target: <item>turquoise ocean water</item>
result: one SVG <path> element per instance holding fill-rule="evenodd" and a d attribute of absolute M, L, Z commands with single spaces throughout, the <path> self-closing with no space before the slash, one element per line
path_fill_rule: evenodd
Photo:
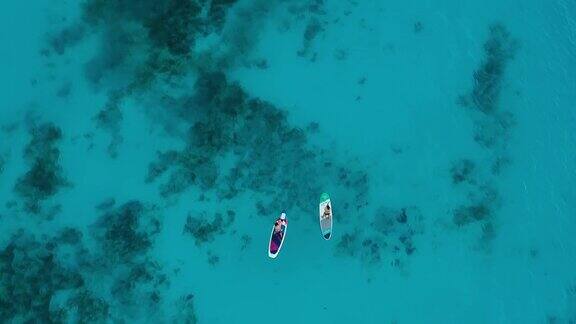
<path fill-rule="evenodd" d="M 190 0 L 38 0 L 31 3 L 7 0 L 0 11 L 0 267 L 0 323 L 576 323 L 576 20 L 575 1 L 468 1 Z M 284 209 L 288 215 L 289 227 L 281 254 L 272 261 L 266 251 L 272 223 Z M 331 193 L 335 219 L 333 237 L 327 242 L 321 236 L 317 208 L 321 192 Z"/>

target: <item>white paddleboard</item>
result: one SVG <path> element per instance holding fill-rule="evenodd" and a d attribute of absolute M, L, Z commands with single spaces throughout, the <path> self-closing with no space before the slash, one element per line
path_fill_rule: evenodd
<path fill-rule="evenodd" d="M 319 217 L 320 227 L 322 235 L 325 240 L 329 240 L 332 236 L 333 218 L 333 214 L 331 202 L 329 195 L 323 192 L 320 198 L 319 209 Z"/>

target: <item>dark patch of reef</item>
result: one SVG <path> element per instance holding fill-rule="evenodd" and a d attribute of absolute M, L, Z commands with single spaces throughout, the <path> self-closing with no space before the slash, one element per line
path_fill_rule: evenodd
<path fill-rule="evenodd" d="M 104 299 L 98 296 L 88 288 L 89 259 L 86 251 L 81 244 L 82 234 L 75 229 L 68 228 L 63 230 L 53 238 L 42 236 L 41 239 L 23 230 L 16 233 L 5 247 L 0 250 L 0 318 L 0 322 L 55 323 L 69 322 L 86 323 L 103 322 L 108 319 L 110 306 Z"/>
<path fill-rule="evenodd" d="M 189 324 L 196 324 L 198 321 L 197 316 L 195 311 L 194 300 L 194 294 L 188 294 L 183 296 L 182 296 L 177 300 L 176 305 L 176 313 L 174 316 L 173 321 L 175 322 Z"/>
<path fill-rule="evenodd" d="M 161 224 L 154 206 L 149 207 L 138 201 L 134 200 L 125 203 L 111 210 L 105 211 L 92 227 L 92 234 L 99 244 L 101 256 L 93 265 L 94 269 L 99 272 L 109 271 L 112 266 L 114 269 L 109 291 L 114 300 L 127 309 L 137 309 L 141 307 L 152 312 L 157 308 L 162 299 L 162 291 L 169 287 L 169 281 L 162 268 L 150 255 L 155 239 L 161 229 Z"/>
<path fill-rule="evenodd" d="M 79 272 L 67 268 L 58 262 L 54 245 L 41 242 L 26 232 L 20 232 L 15 234 L 9 244 L 0 250 L 0 322 L 12 321 L 23 322 L 58 322 L 64 319 L 60 312 L 51 310 L 51 300 L 59 291 L 77 289 L 83 286 L 83 279 Z"/>
<path fill-rule="evenodd" d="M 489 221 L 500 204 L 500 197 L 497 191 L 492 186 L 486 185 L 473 185 L 468 188 L 468 203 L 456 208 L 453 212 L 453 223 L 457 226 L 462 226 L 481 221 Z"/>
<path fill-rule="evenodd" d="M 24 158 L 30 165 L 29 170 L 23 175 L 18 178 L 13 190 L 24 202 L 24 207 L 26 211 L 36 214 L 39 214 L 42 210 L 42 202 L 54 196 L 64 187 L 70 186 L 69 182 L 63 174 L 63 170 L 60 164 L 60 151 L 57 145 L 63 137 L 61 129 L 52 123 L 44 123 L 30 128 L 29 132 L 32 138 L 26 147 L 23 154 Z"/>
<path fill-rule="evenodd" d="M 100 84 L 105 74 L 117 75 L 121 81 L 117 86 L 129 92 L 148 89 L 158 79 L 179 77 L 197 64 L 207 67 L 212 59 L 193 52 L 196 40 L 212 33 L 223 37 L 223 28 L 230 15 L 230 9 L 235 6 L 237 0 L 180 0 L 152 1 L 88 0 L 83 7 L 83 18 L 81 24 L 85 25 L 89 31 L 100 33 L 103 50 L 87 64 L 88 79 Z M 240 34 L 239 37 L 227 37 L 226 44 L 235 47 L 234 43 L 245 41 Z M 136 52 L 140 54 L 137 59 L 129 54 Z M 242 27 L 231 32 L 242 33 Z M 250 20 L 249 14 L 244 19 Z"/>
<path fill-rule="evenodd" d="M 102 51 L 87 64 L 87 77 L 95 84 L 101 84 L 104 77 L 128 92 L 146 90 L 156 82 L 174 81 L 191 70 L 221 70 L 230 67 L 240 58 L 239 63 L 246 63 L 245 59 L 254 45 L 260 31 L 260 25 L 275 6 L 283 5 L 282 1 L 256 1 L 249 3 L 240 3 L 236 0 L 183 0 L 151 1 L 89 0 L 83 4 L 82 20 L 71 25 L 70 30 L 74 30 L 81 26 L 89 33 L 98 33 L 101 37 Z M 310 23 L 304 33 L 305 50 L 322 29 L 318 18 L 323 14 L 323 1 L 305 1 L 288 7 L 299 7 L 297 11 L 310 17 Z M 215 49 L 194 51 L 197 40 L 209 35 L 220 37 L 223 45 Z"/>
<path fill-rule="evenodd" d="M 500 104 L 502 91 L 506 69 L 510 61 L 514 58 L 519 47 L 518 41 L 512 38 L 506 28 L 500 24 L 493 24 L 489 30 L 489 38 L 484 44 L 484 58 L 480 66 L 473 74 L 474 84 L 472 91 L 468 94 L 460 97 L 458 101 L 460 105 L 469 109 L 474 112 L 478 113 L 475 117 L 475 133 L 474 137 L 475 141 L 484 147 L 489 148 L 493 148 L 500 140 L 505 140 L 508 135 L 509 130 L 514 124 L 514 119 L 512 114 L 501 109 Z"/>
<path fill-rule="evenodd" d="M 466 191 L 467 201 L 456 207 L 451 211 L 452 215 L 452 223 L 458 228 L 469 226 L 475 224 L 481 229 L 480 246 L 487 249 L 487 244 L 496 236 L 495 219 L 496 214 L 501 205 L 502 200 L 499 193 L 491 183 L 491 177 L 494 177 L 484 165 L 478 170 L 477 164 L 468 159 L 462 159 L 455 162 L 450 171 L 453 185 L 456 189 Z"/>
<path fill-rule="evenodd" d="M 479 227 L 481 235 L 479 243 L 481 248 L 488 249 L 489 247 L 488 243 L 496 237 L 496 214 L 502 203 L 502 199 L 498 191 L 493 184 L 495 175 L 486 166 L 468 159 L 462 159 L 454 162 L 450 172 L 452 183 L 455 189 L 465 191 L 467 200 L 451 210 L 452 222 L 457 228 L 461 228 L 474 225 Z"/>
<path fill-rule="evenodd" d="M 55 240 L 57 241 L 55 242 L 60 242 L 61 244 L 76 245 L 82 242 L 83 234 L 79 229 L 68 227 L 64 227 L 66 228 L 61 229 L 58 235 Z"/>
<path fill-rule="evenodd" d="M 130 201 L 120 206 L 113 210 L 105 212 L 95 224 L 93 228 L 93 234 L 101 244 L 102 250 L 111 260 L 116 260 L 131 261 L 146 253 L 151 248 L 153 238 L 161 231 L 161 225 L 159 220 L 155 217 L 143 217 L 147 211 L 142 203 L 138 201 Z"/>
<path fill-rule="evenodd" d="M 299 4 L 292 4 L 289 11 L 294 15 L 293 19 L 297 21 L 304 21 L 305 24 L 302 35 L 302 44 L 296 54 L 301 57 L 306 58 L 312 62 L 316 61 L 318 54 L 314 49 L 314 43 L 325 30 L 326 21 L 324 17 L 326 13 L 324 7 L 326 3 L 322 0 L 315 0 L 313 1 L 303 2 Z"/>
<path fill-rule="evenodd" d="M 104 89 L 109 92 L 109 99 L 94 119 L 97 126 L 110 132 L 112 138 L 108 150 L 110 156 L 115 157 L 119 154 L 122 141 L 119 129 L 122 118 L 122 105 L 126 97 L 142 99 L 155 105 L 167 104 L 162 100 L 174 99 L 165 94 L 165 88 L 182 85 L 191 72 L 223 71 L 236 64 L 254 61 L 248 57 L 261 30 L 260 25 L 275 6 L 287 5 L 280 1 L 260 1 L 239 4 L 237 0 L 180 0 L 152 1 L 88 0 L 82 4 L 82 18 L 49 37 L 49 52 L 62 53 L 87 36 L 95 34 L 100 43 L 100 48 L 85 66 L 85 77 L 97 89 Z M 314 0 L 295 4 L 299 12 L 311 19 L 304 35 L 305 51 L 322 29 L 319 18 L 323 13 L 323 1 Z M 209 35 L 221 38 L 220 44 L 208 49 L 194 49 L 198 40 Z M 267 60 L 259 58 L 256 67 L 267 68 Z"/>
<path fill-rule="evenodd" d="M 403 266 L 408 258 L 417 251 L 413 237 L 423 233 L 423 217 L 419 209 L 415 207 L 409 207 L 396 209 L 381 207 L 376 212 L 369 226 L 362 230 L 357 229 L 343 234 L 337 244 L 335 251 L 336 256 L 351 257 L 357 258 L 361 261 L 363 265 L 372 266 L 376 266 L 382 264 L 385 260 L 395 267 Z"/>
<path fill-rule="evenodd" d="M 195 30 L 199 24 L 199 16 L 202 9 L 199 4 L 194 1 L 178 0 L 172 0 L 166 2 L 165 8 L 161 8 L 157 16 L 150 17 L 144 21 L 144 26 L 147 30 L 148 36 L 156 48 L 165 48 L 173 55 L 177 56 L 189 54 L 194 41 L 194 34 Z"/>
<path fill-rule="evenodd" d="M 159 187 L 161 195 L 165 197 L 178 194 L 195 185 L 205 192 L 213 191 L 220 200 L 232 199 L 241 192 L 252 191 L 266 194 L 271 200 L 260 202 L 262 211 L 282 210 L 286 206 L 294 206 L 309 212 L 313 211 L 310 201 L 316 200 L 322 185 L 329 182 L 336 183 L 351 195 L 343 202 L 347 211 L 357 210 L 367 205 L 368 177 L 365 172 L 336 166 L 325 152 L 308 144 L 308 131 L 289 125 L 286 112 L 269 103 L 250 97 L 236 82 L 229 82 L 223 72 L 202 73 L 197 80 L 194 93 L 181 100 L 182 104 L 176 113 L 191 123 L 186 138 L 186 147 L 181 151 L 171 150 L 158 153 L 158 159 L 149 164 L 146 181 L 150 183 L 164 178 Z M 218 168 L 216 162 L 227 158 L 228 168 Z M 309 131 L 316 132 L 317 126 Z"/>
<path fill-rule="evenodd" d="M 122 104 L 127 97 L 162 101 L 166 96 L 158 94 L 157 90 L 163 91 L 164 86 L 171 88 L 176 84 L 180 84 L 189 72 L 207 69 L 219 69 L 232 64 L 235 60 L 248 54 L 259 30 L 255 26 L 276 2 L 257 1 L 252 5 L 245 5 L 233 15 L 230 10 L 236 6 L 236 0 L 179 0 L 153 1 L 87 0 L 82 7 L 82 19 L 64 30 L 63 34 L 50 43 L 61 53 L 71 41 L 72 30 L 82 30 L 82 35 L 95 33 L 100 41 L 100 50 L 85 64 L 85 77 L 97 89 L 106 89 L 109 93 L 109 99 L 95 118 L 96 125 L 110 132 L 112 138 L 107 152 L 113 157 L 117 157 L 122 139 L 119 129 L 122 118 Z M 196 40 L 214 34 L 222 38 L 223 50 L 194 51 Z M 232 27 L 224 29 L 224 25 L 231 20 Z"/>
<path fill-rule="evenodd" d="M 159 305 L 163 298 L 162 292 L 169 287 L 169 282 L 167 277 L 163 272 L 161 267 L 155 262 L 146 260 L 148 261 L 139 262 L 124 268 L 117 272 L 110 290 L 111 294 L 117 302 L 126 307 L 136 309 L 141 307 L 153 313 L 158 309 Z M 134 304 L 139 301 L 139 305 Z"/>
<path fill-rule="evenodd" d="M 234 214 L 228 213 L 225 218 L 221 213 L 216 213 L 213 220 L 209 221 L 206 213 L 202 213 L 197 217 L 193 217 L 192 215 L 188 215 L 183 231 L 184 234 L 192 235 L 197 246 L 200 246 L 206 243 L 213 241 L 217 235 L 221 235 L 225 233 L 225 230 L 233 224 L 235 218 Z"/>
<path fill-rule="evenodd" d="M 454 162 L 450 170 L 451 175 L 453 184 L 458 184 L 462 182 L 466 182 L 469 183 L 474 181 L 473 177 L 473 173 L 475 168 L 475 164 L 472 160 L 468 159 L 461 159 Z"/>
<path fill-rule="evenodd" d="M 481 247 L 487 248 L 489 243 L 496 235 L 496 220 L 495 215 L 503 200 L 493 184 L 502 171 L 511 162 L 507 155 L 507 142 L 511 130 L 515 123 L 513 114 L 503 109 L 501 103 L 505 80 L 505 73 L 509 64 L 514 58 L 519 47 L 518 41 L 512 37 L 506 28 L 501 24 L 495 24 L 489 27 L 489 36 L 483 45 L 484 57 L 478 68 L 473 74 L 474 85 L 470 93 L 459 97 L 458 103 L 470 113 L 474 123 L 474 131 L 473 140 L 486 150 L 490 157 L 486 160 L 461 159 L 454 162 L 450 170 L 452 182 L 455 187 L 466 192 L 468 200 L 452 210 L 452 222 L 458 228 L 475 225 L 479 227 L 481 232 L 480 243 Z"/>
<path fill-rule="evenodd" d="M 305 27 L 303 35 L 303 41 L 302 48 L 297 52 L 298 56 L 304 57 L 310 55 L 310 53 L 313 42 L 323 30 L 322 25 L 320 21 L 317 17 L 311 17 Z M 314 53 L 311 58 L 315 57 Z"/>
<path fill-rule="evenodd" d="M 152 257 L 151 250 L 160 227 L 155 208 L 136 201 L 131 201 L 102 212 L 91 228 L 90 238 L 77 228 L 65 227 L 51 235 L 34 235 L 26 230 L 19 230 L 0 248 L 0 322 L 60 323 L 64 322 L 87 323 L 122 322 L 138 320 L 138 316 L 147 316 L 139 320 L 163 322 L 168 321 L 195 323 L 197 319 L 191 294 L 172 301 L 166 297 L 170 283 L 160 263 Z M 178 312 L 165 315 L 157 310 L 167 303 L 175 303 Z"/>
<path fill-rule="evenodd" d="M 490 34 L 489 38 L 484 45 L 485 58 L 479 69 L 474 72 L 475 85 L 472 91 L 471 97 L 474 107 L 484 113 L 488 114 L 498 109 L 498 101 L 501 91 L 504 73 L 509 60 L 513 59 L 518 48 L 518 44 L 516 40 L 512 39 L 506 28 L 500 24 L 495 24 L 490 27 Z"/>
<path fill-rule="evenodd" d="M 74 22 L 57 35 L 50 38 L 50 46 L 55 53 L 62 53 L 75 42 L 90 34 L 96 34 L 100 43 L 95 55 L 86 62 L 84 69 L 86 79 L 96 88 L 108 91 L 109 97 L 103 108 L 93 119 L 98 127 L 111 133 L 111 140 L 107 150 L 109 155 L 114 158 L 118 156 L 122 139 L 120 128 L 123 117 L 122 106 L 126 97 L 149 90 L 157 80 L 165 77 L 182 76 L 191 62 L 190 52 L 197 36 L 210 23 L 201 16 L 202 6 L 208 6 L 209 1 L 182 0 L 152 1 L 88 0 L 82 4 L 82 20 Z M 218 5 L 218 1 L 212 1 L 214 7 L 224 8 L 224 4 Z"/>
<path fill-rule="evenodd" d="M 191 186 L 197 185 L 204 190 L 208 190 L 214 187 L 218 174 L 218 170 L 214 161 L 209 158 L 189 152 L 184 152 L 179 154 L 176 166 L 178 166 L 171 175 L 167 182 L 163 183 L 160 187 L 160 192 L 163 197 L 173 196 L 182 192 Z M 159 155 L 161 159 L 167 156 L 161 153 Z M 170 155 L 175 152 L 167 152 Z M 153 172 L 148 172 L 149 176 Z"/>
<path fill-rule="evenodd" d="M 110 306 L 104 299 L 97 296 L 94 293 L 87 289 L 81 289 L 68 300 L 57 312 L 60 316 L 73 322 L 84 323 L 101 323 L 106 322 L 106 320 L 110 318 Z"/>

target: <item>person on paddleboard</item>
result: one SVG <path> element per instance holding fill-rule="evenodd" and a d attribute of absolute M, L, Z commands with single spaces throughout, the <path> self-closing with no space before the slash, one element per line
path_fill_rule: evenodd
<path fill-rule="evenodd" d="M 330 204 L 326 204 L 322 217 L 322 219 L 326 219 L 330 217 L 331 215 L 331 211 Z"/>
<path fill-rule="evenodd" d="M 275 234 L 280 234 L 278 233 L 283 232 L 284 228 L 287 224 L 286 218 L 286 214 L 283 212 L 280 217 L 280 218 L 276 220 L 275 224 L 274 229 Z"/>
<path fill-rule="evenodd" d="M 271 234 L 268 252 L 269 257 L 276 258 L 283 244 L 284 239 L 286 234 L 288 224 L 286 215 L 283 211 L 279 218 L 275 222 Z"/>

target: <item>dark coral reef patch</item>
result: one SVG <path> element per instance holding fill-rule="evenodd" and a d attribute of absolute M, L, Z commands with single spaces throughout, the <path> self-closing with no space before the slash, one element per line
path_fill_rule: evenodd
<path fill-rule="evenodd" d="M 231 226 L 235 218 L 233 214 L 227 214 L 226 218 L 220 213 L 216 213 L 213 220 L 209 221 L 206 213 L 203 213 L 197 217 L 190 215 L 188 215 L 183 231 L 184 234 L 190 234 L 194 238 L 196 246 L 200 246 L 208 242 L 212 242 L 217 235 L 222 235 L 229 226 Z"/>
<path fill-rule="evenodd" d="M 489 241 L 495 237 L 494 217 L 502 202 L 499 192 L 492 183 L 491 178 L 495 177 L 492 171 L 492 167 L 480 164 L 467 159 L 460 159 L 453 163 L 450 172 L 452 183 L 457 189 L 462 190 L 466 193 L 466 201 L 451 210 L 452 222 L 457 228 L 468 226 L 472 224 L 477 224 L 482 230 L 483 235 L 481 241 Z"/>
<path fill-rule="evenodd" d="M 72 296 L 64 306 L 68 311 L 66 317 L 69 321 L 81 323 L 105 323 L 110 317 L 110 306 L 104 299 L 97 296 L 91 291 L 87 289 L 81 289 L 73 296 Z M 59 310 L 64 315 L 64 307 Z"/>
<path fill-rule="evenodd" d="M 320 21 L 317 17 L 311 17 L 306 25 L 303 35 L 303 41 L 302 48 L 296 53 L 300 56 L 308 56 L 312 46 L 313 42 L 324 29 Z"/>
<path fill-rule="evenodd" d="M 170 86 L 198 64 L 204 66 L 192 51 L 197 38 L 205 36 L 213 32 L 220 32 L 226 19 L 228 10 L 234 5 L 236 1 L 177 0 L 153 1 L 88 0 L 82 5 L 82 20 L 74 23 L 52 38 L 50 43 L 56 52 L 63 52 L 70 44 L 86 34 L 96 34 L 100 44 L 98 52 L 85 63 L 85 77 L 97 89 L 104 89 L 110 93 L 108 101 L 95 118 L 97 126 L 110 132 L 113 137 L 107 151 L 113 158 L 119 154 L 119 145 L 123 142 L 119 129 L 122 118 L 122 103 L 125 98 L 134 95 L 151 95 L 147 90 L 160 88 L 159 84 Z"/>
<path fill-rule="evenodd" d="M 164 300 L 170 283 L 161 265 L 150 253 L 160 228 L 155 209 L 137 201 L 130 201 L 115 208 L 111 206 L 104 210 L 91 229 L 91 237 L 86 237 L 82 231 L 73 227 L 64 227 L 52 235 L 33 235 L 25 230 L 18 231 L 0 250 L 0 322 L 36 322 L 49 323 L 72 322 L 81 323 L 124 322 L 137 318 L 135 314 L 157 314 L 156 310 Z M 156 320 L 162 323 L 165 319 L 160 317 Z"/>
<path fill-rule="evenodd" d="M 14 188 L 15 193 L 24 200 L 26 210 L 37 214 L 41 212 L 41 203 L 58 193 L 61 188 L 71 185 L 65 177 L 60 162 L 60 151 L 57 145 L 62 140 L 62 131 L 51 122 L 31 127 L 30 132 L 32 138 L 24 150 L 24 159 L 30 163 L 30 169 L 23 175 L 19 177 Z"/>
<path fill-rule="evenodd" d="M 88 79 L 95 84 L 101 84 L 104 77 L 111 74 L 116 76 L 111 83 L 116 85 L 116 89 L 123 89 L 129 92 L 148 89 L 156 80 L 166 77 L 168 79 L 181 76 L 192 66 L 203 63 L 206 68 L 207 59 L 198 57 L 193 51 L 196 40 L 212 33 L 220 35 L 224 25 L 229 16 L 230 9 L 236 4 L 237 0 L 219 0 L 215 1 L 199 0 L 136 1 L 104 0 L 87 0 L 83 6 L 83 17 L 80 25 L 85 25 L 90 32 L 98 33 L 101 37 L 102 50 L 86 66 Z"/>
<path fill-rule="evenodd" d="M 200 26 L 199 15 L 202 9 L 195 1 L 187 0 L 173 0 L 167 2 L 166 8 L 160 11 L 158 15 L 149 19 L 145 20 L 144 25 L 148 31 L 148 36 L 155 46 L 161 48 L 165 48 L 173 55 L 184 55 L 189 54 L 194 41 L 194 33 Z"/>
<path fill-rule="evenodd" d="M 235 82 L 229 82 L 222 72 L 201 73 L 197 80 L 194 93 L 181 100 L 182 104 L 176 111 L 178 115 L 191 123 L 186 139 L 186 146 L 183 150 L 160 152 L 157 160 L 150 164 L 146 181 L 152 182 L 168 171 L 167 180 L 160 184 L 160 192 L 163 197 L 180 193 L 192 186 L 198 186 L 205 192 L 214 189 L 220 199 L 231 199 L 240 192 L 251 191 L 264 193 L 273 198 L 269 204 L 261 203 L 263 210 L 280 210 L 289 204 L 311 212 L 310 200 L 315 200 L 323 184 L 328 182 L 337 183 L 350 192 L 350 208 L 360 208 L 366 205 L 368 186 L 368 178 L 365 172 L 342 167 L 335 168 L 323 151 L 308 144 L 307 132 L 290 124 L 284 111 L 267 102 L 251 97 Z M 222 159 L 227 159 L 228 169 L 219 169 L 215 164 Z M 308 179 L 318 178 L 314 183 Z"/>
<path fill-rule="evenodd" d="M 503 168 L 509 164 L 510 160 L 507 156 L 507 148 L 510 131 L 515 123 L 514 115 L 509 111 L 504 110 L 501 104 L 507 67 L 514 58 L 519 47 L 519 42 L 511 36 L 507 29 L 502 24 L 495 24 L 489 27 L 489 36 L 483 47 L 484 57 L 480 65 L 473 74 L 474 86 L 470 93 L 459 98 L 458 103 L 470 111 L 474 122 L 474 131 L 473 140 L 490 153 L 491 158 L 482 161 L 466 159 L 461 159 L 454 162 L 450 170 L 452 183 L 460 189 L 466 191 L 469 200 L 452 210 L 452 222 L 458 228 L 477 223 L 482 232 L 480 240 L 485 243 L 493 239 L 496 235 L 495 221 L 494 216 L 501 203 L 501 198 L 497 190 L 494 186 L 492 178 L 500 176 Z"/>
<path fill-rule="evenodd" d="M 493 186 L 488 183 L 480 184 L 481 179 L 474 177 L 469 181 L 470 185 L 466 188 L 468 201 L 453 209 L 451 213 L 452 215 L 452 221 L 455 226 L 459 228 L 475 225 L 479 228 L 481 234 L 479 239 L 480 247 L 489 251 L 489 244 L 497 235 L 495 224 L 496 220 L 495 216 L 502 203 L 499 192 Z"/>
<path fill-rule="evenodd" d="M 194 300 L 194 294 L 188 294 L 180 297 L 176 302 L 176 310 L 174 314 L 173 322 L 189 324 L 197 324 L 198 320 L 195 309 Z"/>
<path fill-rule="evenodd" d="M 472 223 L 489 219 L 500 204 L 500 197 L 498 192 L 493 187 L 486 185 L 476 186 L 468 193 L 469 203 L 467 204 L 456 208 L 453 213 L 453 221 L 455 225 L 460 226 L 466 225 Z"/>
<path fill-rule="evenodd" d="M 422 234 L 424 230 L 423 225 L 423 217 L 419 209 L 415 207 L 408 207 L 397 209 L 382 207 L 376 213 L 369 227 L 364 231 L 356 230 L 342 235 L 335 249 L 335 256 L 341 256 L 354 257 L 359 259 L 364 265 L 371 266 L 381 265 L 384 260 L 390 260 L 391 264 L 399 265 L 401 259 L 406 259 L 416 251 L 416 248 L 413 237 L 417 235 Z"/>
<path fill-rule="evenodd" d="M 22 231 L 13 236 L 12 240 L 0 252 L 0 301 L 0 322 L 12 321 L 23 322 L 59 322 L 64 320 L 62 313 L 51 308 L 51 300 L 59 291 L 78 289 L 84 285 L 84 280 L 79 272 L 65 267 L 58 260 L 57 252 L 53 244 L 44 244 L 28 233 Z"/>
<path fill-rule="evenodd" d="M 355 232 L 345 233 L 341 236 L 339 241 L 336 246 L 335 251 L 336 256 L 342 256 L 355 257 L 359 250 L 360 235 L 360 231 L 353 231 Z"/>
<path fill-rule="evenodd" d="M 511 37 L 507 29 L 502 24 L 495 24 L 490 27 L 488 40 L 484 44 L 484 58 L 480 66 L 473 74 L 474 84 L 472 91 L 468 94 L 459 98 L 459 103 L 464 106 L 469 108 L 474 111 L 479 112 L 481 115 L 476 118 L 474 139 L 481 145 L 488 148 L 494 147 L 497 143 L 508 136 L 509 129 L 514 125 L 514 119 L 511 113 L 503 111 L 500 106 L 501 97 L 506 69 L 510 61 L 514 58 L 519 47 L 518 41 Z"/>
<path fill-rule="evenodd" d="M 160 232 L 161 226 L 160 222 L 157 218 L 150 214 L 150 212 L 140 201 L 130 201 L 120 206 L 115 209 L 104 213 L 93 226 L 93 235 L 97 238 L 101 245 L 103 252 L 110 258 L 114 260 L 121 260 L 128 262 L 139 258 L 143 255 L 151 248 L 154 237 Z"/>
<path fill-rule="evenodd" d="M 475 85 L 471 94 L 472 103 L 475 108 L 486 114 L 494 113 L 497 110 L 505 71 L 509 60 L 513 59 L 517 50 L 519 45 L 517 41 L 511 37 L 507 29 L 502 24 L 495 24 L 490 27 L 490 36 L 484 44 L 484 50 L 485 58 L 479 69 L 474 72 L 474 77 Z"/>
<path fill-rule="evenodd" d="M 92 269 L 100 275 L 106 272 L 113 275 L 109 289 L 110 294 L 118 304 L 131 309 L 143 308 L 152 311 L 157 308 L 162 299 L 162 291 L 168 288 L 170 283 L 160 264 L 151 257 L 150 252 L 157 236 L 161 229 L 161 224 L 154 206 L 148 206 L 136 199 L 125 203 L 113 209 L 106 209 L 92 227 L 92 235 L 97 240 L 99 247 L 99 253 L 95 257 L 91 265 Z M 113 267 L 113 271 L 108 270 Z"/>
<path fill-rule="evenodd" d="M 476 166 L 473 160 L 467 159 L 461 159 L 454 162 L 450 170 L 451 175 L 453 184 L 458 184 L 464 182 L 470 183 L 474 181 L 473 177 L 473 173 Z"/>
<path fill-rule="evenodd" d="M 101 50 L 89 60 L 85 67 L 85 77 L 98 89 L 103 88 L 109 91 L 109 99 L 95 118 L 98 126 L 110 132 L 113 137 L 107 151 L 113 158 L 119 154 L 119 146 L 122 142 L 119 127 L 122 116 L 122 105 L 125 98 L 137 98 L 166 106 L 166 102 L 161 101 L 173 99 L 165 94 L 164 88 L 182 87 L 192 71 L 204 71 L 221 65 L 218 58 L 211 57 L 219 55 L 209 51 L 200 53 L 194 51 L 196 40 L 214 33 L 225 39 L 221 46 L 235 48 L 233 43 L 246 41 L 244 34 L 237 37 L 221 35 L 223 26 L 229 15 L 229 11 L 235 4 L 237 0 L 224 0 L 212 1 L 202 0 L 136 1 L 102 0 L 88 0 L 83 7 L 83 23 L 87 29 L 99 36 Z M 237 29 L 229 29 L 228 33 L 243 33 L 242 28 Z M 229 55 L 235 57 L 238 52 Z"/>

